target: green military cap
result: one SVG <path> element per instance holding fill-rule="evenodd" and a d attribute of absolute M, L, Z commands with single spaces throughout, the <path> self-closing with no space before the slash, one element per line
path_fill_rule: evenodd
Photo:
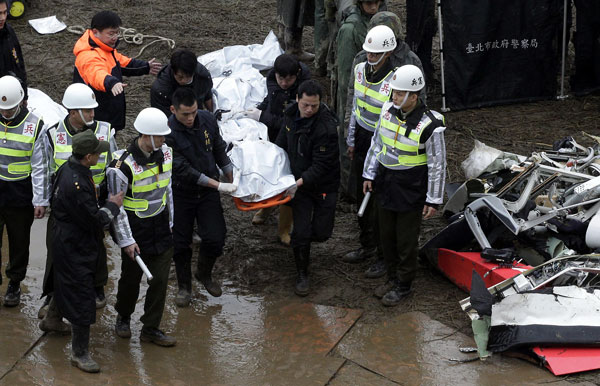
<path fill-rule="evenodd" d="M 395 13 L 388 11 L 381 11 L 372 16 L 370 20 L 368 28 L 369 30 L 378 25 L 385 25 L 392 29 L 397 40 L 401 40 L 402 25 L 399 17 Z"/>
<path fill-rule="evenodd" d="M 110 147 L 109 142 L 103 141 L 98 140 L 96 136 L 93 131 L 88 129 L 84 131 L 73 136 L 72 145 L 72 150 L 74 154 L 83 155 L 107 152 Z"/>

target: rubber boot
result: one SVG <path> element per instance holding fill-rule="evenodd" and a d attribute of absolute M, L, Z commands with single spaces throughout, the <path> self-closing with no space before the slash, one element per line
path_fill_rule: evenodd
<path fill-rule="evenodd" d="M 39 324 L 40 329 L 45 332 L 56 332 L 64 335 L 68 335 L 71 331 L 70 326 L 62 320 L 62 316 L 56 305 L 54 297 L 52 297 L 48 305 L 48 309 L 46 314 L 42 320 Z"/>
<path fill-rule="evenodd" d="M 90 326 L 84 326 L 72 325 L 72 339 L 71 360 L 71 364 L 85 372 L 92 373 L 100 372 L 100 366 L 91 357 L 89 353 L 89 348 Z"/>
<path fill-rule="evenodd" d="M 38 318 L 40 319 L 44 319 L 48 311 L 50 300 L 51 302 L 52 294 L 48 294 L 44 299 L 44 301 L 42 305 L 38 311 Z"/>
<path fill-rule="evenodd" d="M 264 224 L 274 209 L 270 208 L 264 208 L 259 210 L 258 210 L 254 216 L 253 215 L 252 224 L 255 225 L 260 225 Z"/>
<path fill-rule="evenodd" d="M 284 245 L 289 246 L 291 241 L 290 233 L 291 233 L 293 221 L 293 214 L 291 206 L 284 205 L 280 205 L 279 210 L 278 235 L 278 240 Z"/>
<path fill-rule="evenodd" d="M 298 247 L 294 248 L 294 255 L 297 271 L 297 275 L 295 287 L 295 291 L 296 295 L 303 297 L 309 295 L 310 286 L 309 279 L 308 270 L 310 259 L 310 245 L 308 246 Z"/>
<path fill-rule="evenodd" d="M 302 49 L 302 36 L 303 32 L 302 28 L 286 28 L 285 30 L 284 37 L 286 49 L 285 53 L 295 56 L 299 61 L 308 62 L 312 62 L 316 56 L 314 54 L 307 52 Z"/>
<path fill-rule="evenodd" d="M 222 290 L 219 284 L 212 279 L 212 270 L 217 258 L 215 257 L 209 257 L 199 256 L 198 261 L 198 269 L 195 274 L 196 279 L 201 282 L 209 294 L 215 297 L 220 297 L 222 294 Z"/>
<path fill-rule="evenodd" d="M 175 299 L 175 302 L 178 307 L 187 307 L 191 300 L 192 285 L 191 280 L 191 263 L 190 259 L 181 259 L 181 261 L 177 261 L 176 265 L 176 272 L 178 287 L 178 293 Z"/>

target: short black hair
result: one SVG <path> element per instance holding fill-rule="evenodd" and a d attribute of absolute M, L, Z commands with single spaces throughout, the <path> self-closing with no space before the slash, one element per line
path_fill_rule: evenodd
<path fill-rule="evenodd" d="M 297 75 L 300 69 L 300 65 L 298 60 L 293 56 L 289 54 L 282 54 L 275 59 L 274 66 L 275 73 L 282 77 L 286 77 L 290 75 Z"/>
<path fill-rule="evenodd" d="M 0 4 L 5 3 L 7 6 L 7 11 L 10 11 L 9 0 L 0 0 Z"/>
<path fill-rule="evenodd" d="M 323 90 L 320 84 L 316 81 L 311 79 L 304 82 L 299 86 L 298 91 L 298 99 L 301 99 L 304 95 L 311 96 L 318 95 L 320 100 L 322 100 Z"/>
<path fill-rule="evenodd" d="M 179 49 L 174 51 L 170 59 L 170 63 L 173 73 L 180 71 L 187 75 L 194 75 L 198 62 L 195 53 L 189 50 L 185 49 Z"/>
<path fill-rule="evenodd" d="M 72 155 L 76 160 L 81 161 L 85 156 L 85 155 L 74 153 L 72 153 Z M 2 3 L 2 0 L 0 0 L 0 3 Z"/>
<path fill-rule="evenodd" d="M 192 89 L 188 87 L 180 87 L 173 93 L 172 100 L 172 104 L 177 110 L 181 105 L 188 106 L 193 106 L 194 103 L 197 102 L 195 95 Z"/>
<path fill-rule="evenodd" d="M 119 16 L 114 12 L 107 10 L 101 11 L 95 14 L 92 19 L 91 24 L 91 29 L 96 29 L 101 31 L 107 28 L 117 28 L 121 26 L 122 22 Z"/>

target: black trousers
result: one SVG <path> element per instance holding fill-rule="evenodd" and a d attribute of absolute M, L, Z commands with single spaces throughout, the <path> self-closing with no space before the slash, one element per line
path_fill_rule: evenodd
<path fill-rule="evenodd" d="M 388 280 L 394 280 L 396 279 L 402 282 L 409 283 L 413 281 L 416 275 L 416 271 L 418 266 L 418 239 L 422 218 L 422 209 L 406 212 L 397 212 L 385 209 L 378 205 L 380 241 L 388 270 Z"/>
<path fill-rule="evenodd" d="M 202 241 L 200 247 L 200 256 L 207 258 L 216 258 L 222 255 L 226 236 L 226 227 L 219 192 L 212 189 L 205 189 L 196 197 L 191 197 L 174 192 L 174 223 L 173 232 L 174 250 L 173 259 L 176 265 L 178 284 L 191 283 L 191 275 L 192 241 L 194 224 L 196 220 L 198 233 Z"/>
<path fill-rule="evenodd" d="M 435 17 L 435 10 L 436 2 L 433 0 L 406 0 L 407 26 L 406 24 L 407 32 L 405 41 L 410 47 L 412 51 L 416 53 L 422 63 L 426 78 L 426 82 L 431 82 L 430 78 L 433 74 L 432 55 L 432 41 L 437 29 L 437 21 Z"/>
<path fill-rule="evenodd" d="M 357 125 L 355 132 L 355 145 L 353 163 L 353 168 L 356 172 L 354 175 L 356 187 L 356 193 L 357 205 L 359 208 L 364 198 L 363 189 L 363 184 L 364 180 L 362 174 L 366 157 L 370 146 L 373 133 Z M 371 198 L 362 217 L 357 217 L 360 230 L 359 242 L 364 249 L 371 249 L 376 248 L 378 239 L 377 211 L 375 209 L 375 199 Z"/>
<path fill-rule="evenodd" d="M 163 313 L 165 304 L 169 273 L 171 261 L 173 257 L 173 248 L 170 248 L 159 255 L 141 254 L 142 259 L 147 266 L 153 277 L 146 292 L 144 306 L 144 314 L 140 319 L 145 327 L 150 327 L 159 328 Z M 115 309 L 121 316 L 128 317 L 134 312 L 139 294 L 140 287 L 140 283 L 143 273 L 137 262 L 133 260 L 122 250 L 121 274 L 118 284 L 117 301 L 115 305 Z"/>
<path fill-rule="evenodd" d="M 326 241 L 331 235 L 333 230 L 335 215 L 337 193 L 317 194 L 308 193 L 299 189 L 294 198 L 290 203 L 293 209 L 293 230 L 291 234 L 291 247 L 293 248 L 310 246 L 311 241 L 321 242 Z"/>
<path fill-rule="evenodd" d="M 576 73 L 571 79 L 571 88 L 575 91 L 581 91 L 593 89 L 600 87 L 600 2 L 597 0 L 575 0 L 576 14 L 576 30 L 574 42 L 575 48 L 575 63 Z"/>
<path fill-rule="evenodd" d="M 9 258 L 5 273 L 11 281 L 20 282 L 25 278 L 29 259 L 30 232 L 34 217 L 33 205 L 23 207 L 0 207 L 0 248 L 2 243 L 2 232 L 5 227 L 8 235 L 9 249 Z M 2 282 L 2 278 L 0 274 L 0 285 Z"/>

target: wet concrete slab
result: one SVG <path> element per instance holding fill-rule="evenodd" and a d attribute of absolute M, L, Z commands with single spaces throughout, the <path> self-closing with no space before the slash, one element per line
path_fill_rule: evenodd
<path fill-rule="evenodd" d="M 508 384 L 529 385 L 562 382 L 547 371 L 522 360 L 496 355 L 484 362 L 478 361 L 466 363 L 449 362 L 449 358 L 467 358 L 458 351 L 459 347 L 474 346 L 472 339 L 438 322 L 419 312 L 413 312 L 400 315 L 381 324 L 357 324 L 342 340 L 336 349 L 336 353 L 392 381 L 407 385 L 487 385 Z"/>
<path fill-rule="evenodd" d="M 0 384 L 55 384 L 78 385 L 89 383 L 150 384 L 170 384 L 174 385 L 203 384 L 225 385 L 304 384 L 324 385 L 333 378 L 346 359 L 328 355 L 362 315 L 362 311 L 303 303 L 299 300 L 286 300 L 243 295 L 227 292 L 220 298 L 207 297 L 203 291 L 196 291 L 191 307 L 183 309 L 177 308 L 173 301 L 176 291 L 176 283 L 171 281 L 161 328 L 179 340 L 176 347 L 164 348 L 139 341 L 146 283 L 142 280 L 141 295 L 132 318 L 132 338 L 126 341 L 114 335 L 116 285 L 120 274 L 120 250 L 111 242 L 107 242 L 109 258 L 109 283 L 106 289 L 108 306 L 98 311 L 96 324 L 91 327 L 90 352 L 103 368 L 100 374 L 87 374 L 69 365 L 70 337 L 42 333 L 38 328 L 37 310 L 42 303 L 40 298 L 45 262 L 45 221 L 37 219 L 32 230 L 31 256 L 27 277 L 22 283 L 22 304 L 14 308 L 0 307 Z M 4 238 L 3 247 L 3 267 L 8 257 L 7 242 Z M 6 287 L 6 281 L 1 289 L 3 294 Z"/>
<path fill-rule="evenodd" d="M 341 369 L 337 373 L 333 379 L 328 384 L 328 386 L 366 385 L 389 386 L 397 385 L 397 383 L 391 381 L 381 376 L 350 361 L 347 361 Z"/>

